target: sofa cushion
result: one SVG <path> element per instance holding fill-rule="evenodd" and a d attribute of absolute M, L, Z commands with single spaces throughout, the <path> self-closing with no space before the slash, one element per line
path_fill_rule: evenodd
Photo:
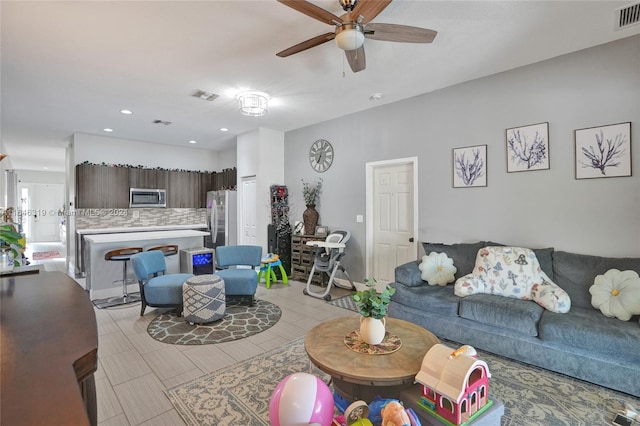
<path fill-rule="evenodd" d="M 538 323 L 544 310 L 542 307 L 531 301 L 527 301 L 507 298 L 484 294 L 477 294 L 461 299 L 459 313 L 460 317 L 475 321 L 480 323 L 497 327 L 501 329 L 507 329 L 516 331 L 528 336 L 538 336 Z"/>
<path fill-rule="evenodd" d="M 562 251 L 553 251 L 553 258 L 554 281 L 569 294 L 573 306 L 591 309 L 591 295 L 588 290 L 594 282 L 597 275 L 601 275 L 610 269 L 627 270 L 632 270 L 640 273 L 640 258 L 609 258 L 596 256 L 576 254 Z"/>
<path fill-rule="evenodd" d="M 430 313 L 434 313 L 446 316 L 458 317 L 458 312 L 460 299 L 453 294 L 453 286 L 442 287 L 438 286 L 430 286 L 424 285 L 416 287 L 409 287 L 401 284 L 393 283 L 391 284 L 396 290 L 395 294 L 391 298 L 394 302 Z"/>
<path fill-rule="evenodd" d="M 396 267 L 394 271 L 395 282 L 400 283 L 406 286 L 419 286 L 425 284 L 421 277 L 421 272 L 419 266 L 420 261 L 413 261 Z"/>
<path fill-rule="evenodd" d="M 632 355 L 640 361 L 640 354 L 638 350 L 640 339 L 640 327 L 636 321 L 623 322 L 613 318 L 607 318 L 598 311 L 591 308 L 582 308 L 574 306 L 568 314 L 558 314 L 547 311 L 543 312 L 539 325 L 539 339 L 564 345 L 568 348 L 575 347 L 604 354 L 610 354 L 615 357 L 620 353 Z"/>
<path fill-rule="evenodd" d="M 447 245 L 449 244 L 423 242 L 423 247 L 426 255 L 432 252 L 443 253 L 453 260 L 453 265 L 458 269 L 454 276 L 457 279 L 472 272 L 478 250 L 485 246 L 485 242 L 481 241 L 476 243 L 462 243 Z"/>

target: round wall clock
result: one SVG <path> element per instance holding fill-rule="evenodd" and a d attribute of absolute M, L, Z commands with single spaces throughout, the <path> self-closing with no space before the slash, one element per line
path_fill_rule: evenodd
<path fill-rule="evenodd" d="M 316 171 L 322 173 L 329 169 L 334 159 L 334 153 L 332 145 L 327 141 L 323 139 L 319 139 L 312 144 L 309 153 L 309 160 L 312 168 Z"/>

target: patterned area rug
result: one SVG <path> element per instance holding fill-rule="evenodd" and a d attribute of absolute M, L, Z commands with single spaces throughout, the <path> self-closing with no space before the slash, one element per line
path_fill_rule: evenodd
<path fill-rule="evenodd" d="M 187 323 L 183 317 L 178 317 L 176 311 L 171 311 L 161 314 L 151 321 L 147 329 L 150 336 L 159 341 L 166 343 L 181 345 L 200 345 L 220 343 L 244 338 L 261 332 L 268 329 L 277 323 L 282 313 L 278 305 L 262 300 L 256 300 L 253 307 L 248 306 L 247 302 L 236 301 L 227 303 L 224 318 L 211 323 L 191 325 Z"/>
<path fill-rule="evenodd" d="M 307 358 L 302 337 L 278 349 L 171 388 L 165 391 L 170 400 L 187 425 L 269 425 L 268 411 L 271 394 L 279 382 L 288 375 L 297 372 L 306 372 L 317 375 L 327 382 L 329 377 L 314 367 Z M 617 404 L 628 403 L 637 408 L 640 404 L 637 398 L 541 369 L 479 351 L 479 356 L 488 363 L 492 376 L 489 389 L 491 393 L 505 404 L 505 413 L 501 424 L 512 426 L 547 426 L 566 425 L 577 426 L 608 425 L 613 417 L 609 408 Z"/>
<path fill-rule="evenodd" d="M 358 312 L 355 303 L 351 294 L 326 302 L 328 303 L 335 306 L 350 310 L 356 312 Z"/>
<path fill-rule="evenodd" d="M 34 261 L 43 260 L 47 259 L 60 258 L 62 257 L 59 251 L 48 251 L 44 252 L 36 252 L 32 253 L 32 257 Z"/>

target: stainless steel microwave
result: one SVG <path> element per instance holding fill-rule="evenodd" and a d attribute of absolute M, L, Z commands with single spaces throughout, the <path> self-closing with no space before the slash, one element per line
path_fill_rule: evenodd
<path fill-rule="evenodd" d="M 130 208 L 166 208 L 166 189 L 152 189 L 130 188 Z"/>

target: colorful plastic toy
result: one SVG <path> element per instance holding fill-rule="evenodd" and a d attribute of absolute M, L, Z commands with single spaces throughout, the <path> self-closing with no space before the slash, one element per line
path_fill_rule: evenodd
<path fill-rule="evenodd" d="M 347 426 L 372 426 L 372 422 L 368 419 L 369 411 L 369 407 L 364 401 L 358 400 L 349 405 L 345 411 L 345 418 Z"/>
<path fill-rule="evenodd" d="M 264 275 L 265 280 L 266 288 L 269 289 L 272 281 L 275 282 L 277 281 L 277 277 L 273 268 L 278 267 L 280 271 L 282 279 L 283 284 L 288 284 L 288 277 L 282 264 L 278 254 L 269 253 L 261 258 L 261 266 L 258 275 L 258 283 Z"/>
<path fill-rule="evenodd" d="M 411 426 L 409 417 L 404 408 L 399 402 L 395 401 L 391 401 L 383 407 L 381 411 L 382 419 L 382 426 Z"/>
<path fill-rule="evenodd" d="M 417 405 L 435 417 L 454 425 L 460 425 L 473 420 L 493 404 L 488 395 L 490 372 L 486 363 L 478 359 L 474 348 L 467 345 L 455 350 L 442 344 L 436 344 L 428 351 L 423 360 L 421 369 L 414 378 L 421 386 L 421 397 Z"/>

